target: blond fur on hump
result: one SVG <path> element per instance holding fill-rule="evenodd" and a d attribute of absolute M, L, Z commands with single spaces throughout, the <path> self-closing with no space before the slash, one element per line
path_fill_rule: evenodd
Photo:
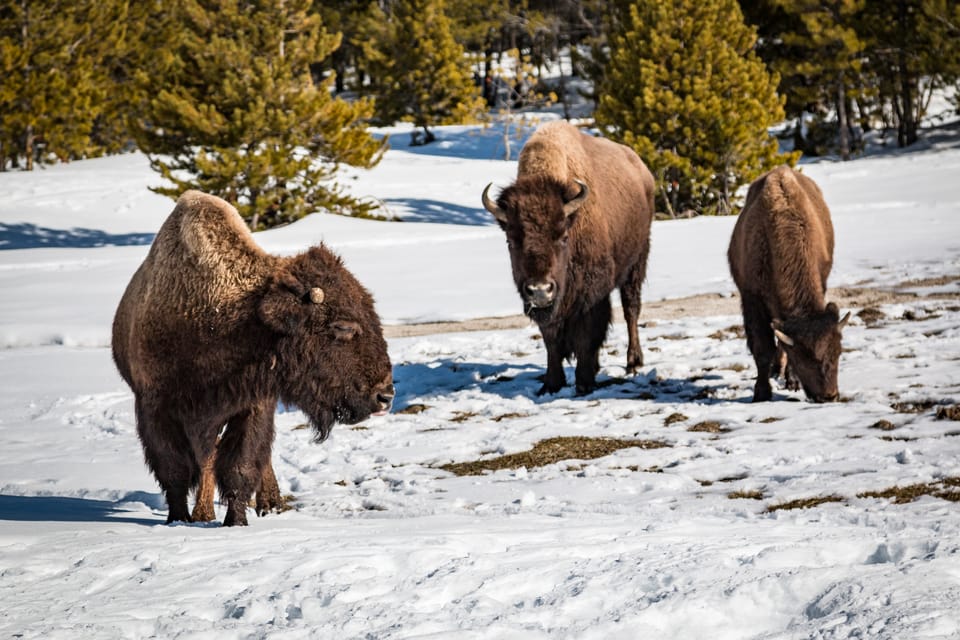
<path fill-rule="evenodd" d="M 229 303 L 261 284 L 265 276 L 265 263 L 269 263 L 274 259 L 256 244 L 249 230 L 235 208 L 220 198 L 193 189 L 184 193 L 178 200 L 175 208 L 154 241 L 153 274 L 159 279 L 173 278 L 192 292 L 194 299 L 205 300 L 212 304 Z"/>
<path fill-rule="evenodd" d="M 518 160 L 518 176 L 533 175 L 549 176 L 567 184 L 572 184 L 574 179 L 584 180 L 589 174 L 585 158 L 575 150 L 583 149 L 582 139 L 584 135 L 578 128 L 563 120 L 546 123 L 540 127 L 524 146 Z M 564 153 L 557 153 L 556 149 L 563 149 Z"/>

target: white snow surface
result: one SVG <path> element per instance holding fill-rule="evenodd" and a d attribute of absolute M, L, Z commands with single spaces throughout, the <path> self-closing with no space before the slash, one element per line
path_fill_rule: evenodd
<path fill-rule="evenodd" d="M 295 498 L 295 510 L 256 518 L 245 529 L 195 524 L 165 525 L 166 505 L 144 462 L 135 429 L 132 394 L 114 369 L 109 349 L 110 323 L 119 297 L 173 203 L 146 190 L 159 181 L 138 153 L 0 175 L 0 637 L 87 639 L 144 638 L 635 639 L 959 638 L 960 623 L 960 511 L 956 502 L 928 495 L 906 504 L 861 494 L 929 482 L 954 499 L 960 491 L 960 423 L 935 417 L 936 409 L 960 403 L 960 135 L 955 126 L 942 128 L 913 150 L 876 152 L 850 162 L 804 161 L 802 170 L 819 183 L 832 210 L 837 238 L 832 285 L 883 286 L 946 275 L 945 285 L 917 289 L 948 295 L 881 307 L 884 318 L 871 327 L 855 314 L 845 334 L 839 381 L 844 402 L 820 406 L 781 388 L 771 403 L 750 404 L 755 368 L 734 316 L 640 319 L 646 362 L 639 375 L 625 375 L 626 330 L 614 323 L 601 357 L 600 390 L 579 398 L 568 388 L 553 396 L 535 396 L 546 358 L 535 328 L 390 339 L 389 346 L 398 393 L 393 414 L 335 430 L 326 444 L 313 444 L 298 410 L 280 413 L 273 459 L 281 489 Z M 320 214 L 255 237 L 270 252 L 291 253 L 323 240 L 372 291 L 385 324 L 501 316 L 520 312 L 502 234 L 479 204 L 485 184 L 509 185 L 517 163 L 498 159 L 499 133 L 474 127 L 441 127 L 436 144 L 412 149 L 397 126 L 391 149 L 376 169 L 343 172 L 352 193 L 382 201 L 402 222 L 365 221 Z M 734 295 L 724 256 L 734 218 L 705 218 L 654 223 L 646 301 L 713 292 Z M 439 466 L 519 452 L 556 435 L 631 438 L 661 442 L 662 448 L 625 448 L 605 457 L 458 477 Z M 833 500 L 810 508 L 769 509 L 793 500 L 826 497 Z M 915 412 L 897 411 L 896 403 L 917 403 Z M 688 429 L 710 422 L 714 432 Z"/>

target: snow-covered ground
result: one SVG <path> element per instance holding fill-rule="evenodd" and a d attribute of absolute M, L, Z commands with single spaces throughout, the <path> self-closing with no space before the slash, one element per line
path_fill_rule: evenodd
<path fill-rule="evenodd" d="M 535 397 L 546 358 L 535 328 L 390 339 L 398 395 L 394 413 L 353 428 L 339 426 L 326 444 L 313 445 L 298 411 L 279 414 L 274 462 L 282 492 L 294 497 L 296 510 L 251 520 L 250 528 L 164 524 L 166 507 L 135 438 L 132 395 L 114 370 L 109 351 L 110 324 L 117 300 L 173 202 L 145 190 L 157 181 L 140 154 L 93 160 L 26 173 L 0 175 L 0 636 L 28 638 L 732 638 L 960 638 L 960 423 L 935 415 L 960 401 L 960 134 L 948 126 L 915 150 L 879 153 L 847 163 L 811 161 L 802 168 L 821 185 L 833 213 L 838 240 L 832 286 L 890 286 L 911 280 L 922 297 L 854 317 L 845 333 L 838 404 L 814 405 L 782 389 L 771 403 L 749 404 L 755 370 L 733 316 L 640 319 L 647 366 L 636 376 L 624 375 L 625 326 L 614 325 L 601 358 L 600 390 L 588 396 Z M 379 168 L 345 174 L 353 193 L 381 200 L 402 222 L 376 222 L 317 215 L 256 237 L 267 250 L 288 254 L 322 239 L 372 291 L 386 324 L 514 314 L 520 311 L 502 235 L 478 202 L 485 184 L 508 185 L 517 165 L 503 161 L 498 132 L 454 126 L 438 130 L 440 143 L 411 150 L 401 127 Z M 712 292 L 733 295 L 724 257 L 733 218 L 655 222 L 646 300 Z M 600 458 L 458 476 L 439 467 L 522 452 L 561 435 L 645 440 Z M 862 494 L 923 483 L 910 503 Z M 810 508 L 776 508 L 816 497 L 830 500 Z"/>

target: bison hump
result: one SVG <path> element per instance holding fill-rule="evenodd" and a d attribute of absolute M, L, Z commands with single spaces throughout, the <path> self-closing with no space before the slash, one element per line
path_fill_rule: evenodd
<path fill-rule="evenodd" d="M 263 282 L 271 257 L 259 247 L 236 209 L 220 198 L 191 189 L 182 195 L 154 242 L 151 270 L 157 281 L 165 281 L 191 292 L 197 303 L 202 299 L 215 303 L 228 301 L 249 292 Z"/>

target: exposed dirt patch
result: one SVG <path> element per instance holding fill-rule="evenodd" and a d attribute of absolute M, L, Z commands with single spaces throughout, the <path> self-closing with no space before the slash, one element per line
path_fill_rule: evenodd
<path fill-rule="evenodd" d="M 895 287 L 887 288 L 865 287 L 840 287 L 828 289 L 827 298 L 842 308 L 865 308 L 888 304 L 903 303 L 920 300 L 956 300 L 956 293 L 931 293 L 923 295 L 904 289 L 945 285 L 960 281 L 960 276 L 945 276 L 940 278 L 906 281 Z M 657 301 L 644 301 L 642 315 L 644 327 L 656 326 L 654 319 L 669 320 L 693 316 L 737 315 L 741 313 L 739 295 L 714 293 Z M 532 325 L 528 317 L 519 315 L 480 318 L 463 321 L 440 322 L 384 326 L 384 335 L 388 338 L 416 336 L 454 332 L 477 331 L 523 328 Z M 613 322 L 623 323 L 622 309 L 616 308 L 613 315 Z"/>
<path fill-rule="evenodd" d="M 628 448 L 654 449 L 673 446 L 666 442 L 653 440 L 620 439 L 588 437 L 556 437 L 538 442 L 531 450 L 484 460 L 445 464 L 439 468 L 459 476 L 481 475 L 485 472 L 506 469 L 516 469 L 521 467 L 532 468 L 540 467 L 566 460 L 590 460 L 606 456 L 621 449 Z"/>
<path fill-rule="evenodd" d="M 891 421 L 881 419 L 872 425 L 871 424 L 870 428 L 879 430 L 888 431 L 898 428 Z"/>
<path fill-rule="evenodd" d="M 925 412 L 933 408 L 937 403 L 931 400 L 922 400 L 924 401 L 902 402 L 892 403 L 891 408 L 898 413 L 917 414 Z"/>
<path fill-rule="evenodd" d="M 871 306 L 863 309 L 856 315 L 865 323 L 867 327 L 874 327 L 879 325 L 886 318 L 886 314 L 876 307 Z"/>

